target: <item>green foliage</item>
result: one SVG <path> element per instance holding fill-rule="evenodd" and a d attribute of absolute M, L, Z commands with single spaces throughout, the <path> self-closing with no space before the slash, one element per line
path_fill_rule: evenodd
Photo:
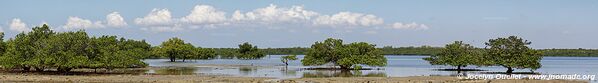
<path fill-rule="evenodd" d="M 398 47 L 386 46 L 382 48 L 378 48 L 381 50 L 381 54 L 386 55 L 432 55 L 436 54 L 440 52 L 442 48 L 438 47 L 423 46 L 419 47 Z M 290 48 L 270 48 L 260 49 L 262 52 L 268 55 L 288 55 L 292 54 L 299 55 L 305 55 L 309 48 L 299 47 L 292 47 Z M 239 48 L 214 48 L 221 57 L 221 58 L 230 57 L 234 57 L 235 53 L 231 53 L 233 52 L 237 52 Z"/>
<path fill-rule="evenodd" d="M 76 32 L 70 32 L 58 33 L 52 36 L 45 42 L 47 46 L 42 48 L 43 49 L 41 55 L 38 55 L 32 60 L 42 64 L 30 64 L 37 67 L 44 67 L 48 66 L 55 67 L 61 71 L 67 71 L 74 68 L 80 68 L 84 67 L 88 64 L 90 60 L 88 60 L 86 52 L 87 45 L 89 41 L 87 34 L 83 31 L 78 31 Z M 64 68 L 66 70 L 60 70 Z"/>
<path fill-rule="evenodd" d="M 486 65 L 481 55 L 482 53 L 476 48 L 468 44 L 466 44 L 461 41 L 455 41 L 454 43 L 448 44 L 444 47 L 440 53 L 431 56 L 423 59 L 427 61 L 431 64 L 434 65 L 448 65 L 457 67 L 457 69 L 461 69 L 461 67 L 465 67 L 469 65 L 476 65 L 481 66 Z"/>
<path fill-rule="evenodd" d="M 194 53 L 195 56 L 191 58 L 196 59 L 213 59 L 217 57 L 217 55 L 215 51 L 216 50 L 214 50 L 210 48 L 202 48 L 198 47 Z"/>
<path fill-rule="evenodd" d="M 224 59 L 232 59 L 236 57 L 236 55 L 239 55 L 237 51 L 240 49 L 237 48 L 209 48 L 215 51 L 217 56 L 219 56 L 219 58 Z"/>
<path fill-rule="evenodd" d="M 381 53 L 380 55 L 380 50 L 375 48 L 375 45 L 370 44 L 363 42 L 359 42 L 348 44 L 343 44 L 341 39 L 337 39 L 329 38 L 322 42 L 315 42 L 308 51 L 305 57 L 301 61 L 303 65 L 321 65 L 331 63 L 339 66 L 343 69 L 347 69 L 350 67 L 357 65 L 381 66 L 386 66 L 386 59 Z"/>
<path fill-rule="evenodd" d="M 507 72 L 508 74 L 512 73 L 513 69 L 512 68 L 522 69 L 525 68 L 530 68 L 534 70 L 540 68 L 541 66 L 540 61 L 542 58 L 542 52 L 528 47 L 531 43 L 531 42 L 522 39 L 515 36 L 510 36 L 507 38 L 503 38 L 491 39 L 487 42 L 485 43 L 489 48 L 486 49 L 487 54 L 486 52 L 485 60 L 490 61 L 487 63 L 489 63 L 507 68 L 508 68 Z"/>
<path fill-rule="evenodd" d="M 407 47 L 399 47 L 385 46 L 381 48 L 382 54 L 387 55 L 434 55 L 439 53 L 443 51 L 441 50 L 444 48 L 438 47 L 425 46 L 415 47 L 411 47 L 413 46 Z"/>
<path fill-rule="evenodd" d="M 4 32 L 0 32 L 0 56 L 4 54 L 7 48 L 6 42 L 4 42 L 4 36 L 5 36 Z"/>
<path fill-rule="evenodd" d="M 157 47 L 153 47 L 151 53 L 152 56 L 161 56 L 168 57 L 172 63 L 176 61 L 176 59 L 183 59 L 183 61 L 187 60 L 188 59 L 211 59 L 216 57 L 216 54 L 214 50 L 210 49 L 204 49 L 199 47 L 197 48 L 191 44 L 190 43 L 186 43 L 182 40 L 178 38 L 175 37 L 163 42 L 160 46 Z"/>
<path fill-rule="evenodd" d="M 305 53 L 309 48 L 296 47 L 293 47 L 289 48 L 270 48 L 262 49 L 260 50 L 266 54 L 271 55 L 298 55 L 305 54 Z"/>
<path fill-rule="evenodd" d="M 34 27 L 32 31 L 27 33 L 23 32 L 16 35 L 15 39 L 10 39 L 7 43 L 7 48 L 6 52 L 2 57 L 2 66 L 6 68 L 21 68 L 25 70 L 26 71 L 28 71 L 31 67 L 36 66 L 42 67 L 42 64 L 46 64 L 43 62 L 52 62 L 50 61 L 45 61 L 44 57 L 48 55 L 49 54 L 44 52 L 48 52 L 43 48 L 49 47 L 48 43 L 50 36 L 54 35 L 55 34 L 52 30 L 51 31 L 47 25 L 44 25 L 40 27 L 38 26 Z"/>
<path fill-rule="evenodd" d="M 378 48 L 381 50 L 381 54 L 386 55 L 431 55 L 435 55 L 441 52 L 443 48 L 441 47 L 422 46 L 418 47 L 412 47 L 414 46 L 406 47 L 399 47 L 385 46 L 381 48 Z M 543 57 L 544 56 L 563 56 L 584 57 L 597 57 L 598 55 L 598 49 L 585 49 L 581 48 L 577 49 L 560 49 L 555 48 L 551 49 L 538 49 L 544 53 Z M 289 48 L 271 48 L 259 49 L 263 52 L 268 55 L 287 55 L 291 54 L 302 55 L 306 54 L 306 53 L 309 48 L 297 47 L 293 47 Z M 236 53 L 238 50 L 238 48 L 213 48 L 216 52 L 218 56 L 219 54 L 221 58 L 234 58 Z M 483 49 L 481 48 L 476 48 L 476 50 L 483 51 Z"/>
<path fill-rule="evenodd" d="M 541 49 L 540 52 L 541 50 L 544 54 L 544 56 L 565 56 L 582 57 L 597 57 L 598 55 L 598 49 L 585 49 L 581 48 L 575 49 L 556 49 L 552 48 L 554 49 Z"/>
<path fill-rule="evenodd" d="M 286 65 L 284 66 L 288 66 L 288 61 L 292 60 L 296 60 L 299 59 L 295 56 L 297 55 L 289 55 L 281 57 L 281 62 L 282 62 Z"/>
<path fill-rule="evenodd" d="M 6 43 L 6 52 L 0 56 L 0 64 L 4 68 L 20 68 L 27 71 L 31 68 L 34 68 L 39 71 L 42 71 L 46 69 L 56 69 L 59 71 L 66 72 L 76 68 L 104 68 L 108 69 L 119 68 L 142 67 L 148 65 L 139 60 L 145 57 L 147 58 L 150 45 L 144 41 L 128 40 L 122 38 L 118 41 L 115 36 L 104 36 L 97 38 L 95 37 L 91 38 L 83 31 L 54 33 L 46 24 L 40 27 L 34 27 L 32 31 L 27 33 L 23 32 L 18 34 L 14 39 L 9 39 Z"/>
<path fill-rule="evenodd" d="M 250 44 L 247 42 L 244 43 L 237 46 L 239 46 L 238 53 L 240 54 L 236 56 L 238 60 L 239 59 L 257 59 L 267 56 L 264 53 L 259 50 L 257 46 L 254 46 Z"/>
<path fill-rule="evenodd" d="M 147 65 L 139 60 L 140 59 L 148 58 L 150 54 L 148 52 L 151 46 L 144 41 L 129 40 L 122 38 L 119 39 L 115 36 L 102 36 L 100 37 L 92 37 L 88 48 L 90 55 L 91 62 L 89 68 L 103 68 L 110 69 L 119 68 L 138 67 L 142 67 Z"/>

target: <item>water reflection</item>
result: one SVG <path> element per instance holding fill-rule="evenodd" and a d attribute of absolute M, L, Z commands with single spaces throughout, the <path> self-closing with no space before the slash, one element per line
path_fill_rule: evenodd
<path fill-rule="evenodd" d="M 327 66 L 302 66 L 300 60 L 290 61 L 288 69 L 284 67 L 280 61 L 280 56 L 272 55 L 262 59 L 250 60 L 224 59 L 200 60 L 182 63 L 176 63 L 168 62 L 168 59 L 148 59 L 144 60 L 151 67 L 144 73 L 149 74 L 187 75 L 193 74 L 226 75 L 238 76 L 257 77 L 293 78 L 308 77 L 353 77 L 357 76 L 366 77 L 397 77 L 410 76 L 453 75 L 476 74 L 485 74 L 489 72 L 503 72 L 507 69 L 498 66 L 482 67 L 464 67 L 468 69 L 479 69 L 481 70 L 462 71 L 462 72 L 446 70 L 446 68 L 453 69 L 449 66 L 434 66 L 421 59 L 428 56 L 387 56 L 388 64 L 381 70 L 342 71 L 326 70 L 303 70 L 304 68 L 321 67 L 329 67 Z M 541 62 L 543 67 L 534 72 L 536 73 L 547 74 L 582 74 L 589 75 L 598 73 L 598 57 L 544 57 Z M 520 70 L 516 70 L 513 72 L 530 72 L 526 69 L 522 69 Z M 298 55 L 299 59 L 303 58 L 303 55 Z M 138 72 L 136 71 L 128 71 L 131 72 Z"/>
<path fill-rule="evenodd" d="M 297 71 L 299 70 L 290 70 L 287 68 L 283 68 L 285 69 L 281 69 L 280 72 L 285 76 L 296 76 L 297 75 Z"/>
<path fill-rule="evenodd" d="M 189 75 L 196 74 L 195 71 L 197 71 L 197 68 L 193 67 L 167 67 L 165 68 L 160 68 L 156 70 L 152 70 L 155 72 L 152 74 L 167 75 Z"/>
<path fill-rule="evenodd" d="M 240 74 L 247 75 L 256 74 L 257 72 L 257 68 L 255 67 L 241 67 L 237 69 L 242 73 Z"/>
<path fill-rule="evenodd" d="M 328 77 L 386 77 L 386 73 L 382 72 L 370 72 L 365 74 L 361 71 L 357 70 L 317 70 L 319 71 L 311 72 L 305 72 L 303 73 L 303 77 L 308 78 Z"/>

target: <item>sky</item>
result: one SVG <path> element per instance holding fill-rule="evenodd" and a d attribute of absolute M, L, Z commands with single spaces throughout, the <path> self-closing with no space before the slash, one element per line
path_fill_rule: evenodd
<path fill-rule="evenodd" d="M 261 48 L 308 47 L 316 41 L 322 41 L 328 38 L 338 38 L 343 39 L 345 43 L 356 42 L 366 42 L 375 44 L 379 47 L 386 46 L 402 47 L 407 46 L 441 46 L 454 41 L 463 41 L 478 47 L 485 47 L 484 42 L 494 38 L 512 36 L 518 36 L 532 42 L 531 47 L 536 48 L 598 48 L 598 0 L 1 0 L 0 5 L 0 31 L 5 32 L 5 39 L 12 38 L 18 33 L 30 31 L 31 27 L 49 24 L 53 30 L 61 32 L 69 31 L 86 30 L 90 36 L 112 35 L 134 39 L 143 39 L 154 45 L 158 45 L 163 41 L 173 37 L 178 37 L 197 46 L 219 48 L 237 47 L 239 43 L 248 42 Z"/>

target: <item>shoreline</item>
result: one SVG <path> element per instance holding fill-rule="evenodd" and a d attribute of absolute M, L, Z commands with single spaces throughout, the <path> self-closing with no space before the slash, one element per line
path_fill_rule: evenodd
<path fill-rule="evenodd" d="M 149 82 L 156 83 L 167 83 L 171 82 L 178 83 L 198 83 L 196 82 L 205 83 L 221 82 L 226 83 L 232 82 L 239 83 L 239 82 L 246 83 L 313 83 L 313 82 L 317 83 L 321 82 L 332 83 L 340 83 L 373 82 L 402 82 L 431 83 L 454 82 L 463 82 L 486 83 L 510 83 L 514 82 L 539 83 L 587 83 L 590 81 L 578 80 L 528 80 L 524 79 L 514 80 L 473 80 L 459 79 L 458 77 L 448 76 L 420 76 L 398 77 L 340 77 L 318 78 L 297 78 L 281 79 L 262 77 L 248 77 L 226 76 L 217 76 L 195 75 L 97 75 L 91 76 L 69 75 L 44 75 L 14 74 L 2 74 L 0 77 L 0 82 L 45 82 L 43 83 L 52 82 L 96 82 L 111 83 L 115 82 L 138 83 L 145 83 Z"/>

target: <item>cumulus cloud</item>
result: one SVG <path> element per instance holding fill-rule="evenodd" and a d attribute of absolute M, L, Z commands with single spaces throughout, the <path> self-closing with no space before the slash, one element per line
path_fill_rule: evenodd
<path fill-rule="evenodd" d="M 101 23 L 103 22 L 99 21 L 93 22 L 90 20 L 72 16 L 68 18 L 66 23 L 63 27 L 62 25 L 63 28 L 68 30 L 75 29 L 80 29 L 97 28 L 102 28 L 106 27 Z"/>
<path fill-rule="evenodd" d="M 269 6 L 255 9 L 250 11 L 244 12 L 237 10 L 231 13 L 230 17 L 226 17 L 226 12 L 219 10 L 211 5 L 196 5 L 188 15 L 178 18 L 172 17 L 171 12 L 166 9 L 154 9 L 144 17 L 136 18 L 134 22 L 138 25 L 144 26 L 143 30 L 164 31 L 180 31 L 189 28 L 193 29 L 198 27 L 209 28 L 217 28 L 223 26 L 264 27 L 273 27 L 294 25 L 298 25 L 310 27 L 362 27 L 366 28 L 371 27 L 386 27 L 386 25 L 390 25 L 391 28 L 404 29 L 427 29 L 428 27 L 423 24 L 405 24 L 398 22 L 393 24 L 385 24 L 384 19 L 371 14 L 348 12 L 341 12 L 333 14 L 323 14 L 313 11 L 304 9 L 304 6 L 279 7 L 271 3 Z"/>
<path fill-rule="evenodd" d="M 82 18 L 74 16 L 70 16 L 67 20 L 67 22 L 61 27 L 66 30 L 81 29 L 103 28 L 110 27 L 124 27 L 128 25 L 124 20 L 124 18 L 117 12 L 113 12 L 107 15 L 105 20 L 98 21 L 94 21 L 87 19 Z"/>
<path fill-rule="evenodd" d="M 10 30 L 21 32 L 26 32 L 31 31 L 30 28 L 27 27 L 26 23 L 22 22 L 19 18 L 14 18 L 10 24 L 9 27 Z"/>
<path fill-rule="evenodd" d="M 164 25 L 171 25 L 173 22 L 172 16 L 169 10 L 167 9 L 153 9 L 151 12 L 144 17 L 142 18 L 137 18 L 135 19 L 135 23 L 139 25 L 149 26 Z"/>
<path fill-rule="evenodd" d="M 196 5 L 193 9 L 190 14 L 180 19 L 183 22 L 194 24 L 208 24 L 221 23 L 226 21 L 227 20 L 225 14 L 225 12 L 217 10 L 217 9 L 211 6 L 207 5 Z"/>
<path fill-rule="evenodd" d="M 259 8 L 249 12 L 243 13 L 242 13 L 238 10 L 233 13 L 232 18 L 233 21 L 242 22 L 257 22 L 269 24 L 272 23 L 295 23 L 299 22 L 300 23 L 308 21 L 319 14 L 318 13 L 313 11 L 305 10 L 303 6 L 293 6 L 290 8 L 285 8 L 277 7 L 277 5 L 271 4 L 267 7 L 263 8 Z"/>
<path fill-rule="evenodd" d="M 181 24 L 172 24 L 174 25 L 165 26 L 167 25 L 157 26 L 150 26 L 146 28 L 141 28 L 141 30 L 151 31 L 160 32 L 172 32 L 184 30 L 184 29 Z"/>
<path fill-rule="evenodd" d="M 158 9 L 154 8 L 150 13 L 145 16 L 141 18 L 136 18 L 135 20 L 135 24 L 143 26 L 147 27 L 146 28 L 142 28 L 142 30 L 161 31 L 174 31 L 183 30 L 179 28 L 180 24 L 175 24 L 174 20 L 169 10 L 167 9 Z"/>
<path fill-rule="evenodd" d="M 334 27 L 339 26 L 366 26 L 364 27 L 376 26 L 384 23 L 383 19 L 378 17 L 374 15 L 368 14 L 355 13 L 349 12 L 342 12 L 332 15 L 326 15 L 320 16 L 312 22 L 314 23 L 312 24 L 319 25 L 330 26 Z"/>
<path fill-rule="evenodd" d="M 124 20 L 122 16 L 117 12 L 113 12 L 109 14 L 106 17 L 106 22 L 108 26 L 113 27 L 123 27 L 128 25 Z"/>
<path fill-rule="evenodd" d="M 395 24 L 394 22 L 391 26 L 391 28 L 396 29 L 411 29 L 422 30 L 426 30 L 430 28 L 426 25 L 424 24 L 419 24 L 414 22 L 410 23 L 406 24 L 408 23 L 404 23 L 396 22 Z"/>

